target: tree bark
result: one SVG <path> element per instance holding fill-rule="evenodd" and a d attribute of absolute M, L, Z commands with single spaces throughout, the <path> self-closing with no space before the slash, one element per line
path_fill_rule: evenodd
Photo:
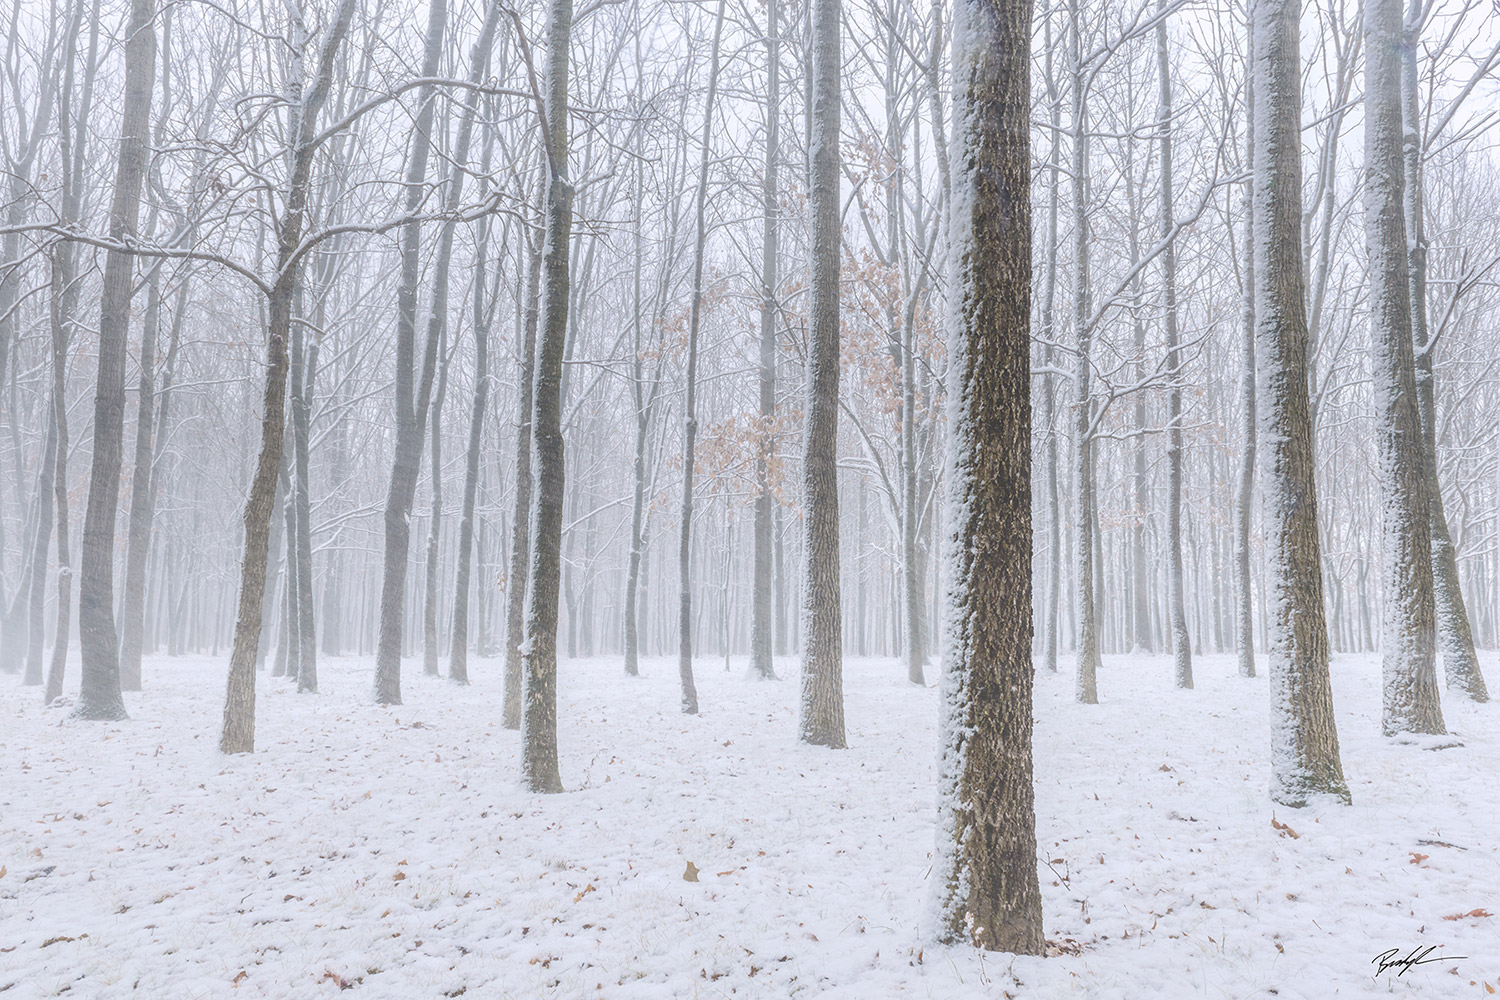
<path fill-rule="evenodd" d="M 1381 649 L 1383 684 L 1382 730 L 1387 736 L 1402 732 L 1445 733 L 1436 674 L 1436 619 L 1432 563 L 1431 506 L 1413 356 L 1412 317 L 1403 195 L 1405 184 L 1402 142 L 1401 59 L 1403 40 L 1400 0 L 1367 0 L 1364 9 L 1365 95 L 1365 228 L 1371 280 L 1370 311 L 1373 374 L 1382 493 L 1383 584 Z"/>
<path fill-rule="evenodd" d="M 420 273 L 420 223 L 413 221 L 402 225 L 400 236 L 401 275 L 397 296 L 395 403 L 396 442 L 384 516 L 384 553 L 375 682 L 375 702 L 384 705 L 401 705 L 401 664 L 406 578 L 409 559 L 410 517 L 419 472 L 424 430 L 436 362 L 437 340 L 429 324 L 420 377 L 414 389 L 416 366 L 415 335 Z M 423 197 L 435 112 L 434 86 L 429 84 L 419 88 L 419 112 L 412 132 L 405 179 L 405 212 L 408 217 L 415 215 Z M 447 0 L 432 0 L 429 10 L 422 77 L 429 80 L 437 75 L 447 20 Z"/>
<path fill-rule="evenodd" d="M 1247 180 L 1245 187 L 1244 268 L 1241 319 L 1241 354 L 1242 440 L 1234 514 L 1234 552 L 1236 587 L 1235 640 L 1239 675 L 1247 678 L 1256 676 L 1254 647 L 1252 577 L 1250 552 L 1257 442 L 1255 268 L 1255 227 L 1253 205 L 1254 180 Z M 1246 107 L 1246 140 L 1245 165 L 1251 177 L 1255 177 L 1255 88 L 1251 79 L 1254 55 L 1254 18 L 1246 18 L 1246 79 L 1244 87 Z"/>
<path fill-rule="evenodd" d="M 803 526 L 804 531 L 802 617 L 803 647 L 799 736 L 804 743 L 839 748 L 846 746 L 842 681 L 842 631 L 837 464 L 837 433 L 840 366 L 840 294 L 841 250 L 839 141 L 841 126 L 841 0 L 815 0 L 810 5 L 811 34 L 809 208 L 811 219 L 809 334 L 804 443 Z"/>
<path fill-rule="evenodd" d="M 1167 0 L 1159 0 L 1156 34 L 1159 93 L 1160 193 L 1160 230 L 1165 243 L 1161 252 L 1164 322 L 1169 379 L 1168 398 L 1168 494 L 1167 541 L 1169 560 L 1169 581 L 1175 681 L 1179 688 L 1193 688 L 1192 647 L 1189 640 L 1184 595 L 1182 547 L 1183 434 L 1182 421 L 1181 358 L 1179 352 L 1176 258 L 1173 234 L 1175 226 L 1173 192 L 1172 89 L 1167 26 Z"/>
<path fill-rule="evenodd" d="M 556 687 L 558 603 L 560 576 L 561 536 L 565 481 L 565 453 L 561 425 L 562 363 L 567 335 L 570 281 L 569 254 L 574 190 L 567 177 L 568 141 L 568 72 L 573 0 L 551 0 L 549 11 L 543 133 L 547 154 L 546 219 L 542 256 L 543 286 L 534 377 L 532 429 L 535 476 L 530 578 L 526 606 L 526 634 L 523 648 L 522 783 L 532 792 L 555 793 L 563 790 L 558 768 Z"/>
<path fill-rule="evenodd" d="M 1095 603 L 1093 521 L 1094 510 L 1090 400 L 1092 328 L 1090 318 L 1089 230 L 1088 221 L 1089 142 L 1085 95 L 1087 76 L 1082 60 L 1082 33 L 1080 0 L 1071 0 L 1072 126 L 1074 151 L 1072 178 L 1075 265 L 1074 318 L 1076 349 L 1074 364 L 1074 435 L 1073 476 L 1077 509 L 1075 557 L 1078 647 L 1077 658 L 1076 700 L 1086 704 L 1097 704 L 1097 675 L 1100 659 Z"/>
<path fill-rule="evenodd" d="M 522 719 L 523 655 L 520 648 L 524 642 L 525 613 L 531 562 L 531 527 L 533 492 L 532 460 L 536 341 L 539 323 L 541 252 L 532 252 L 530 256 L 518 356 L 518 405 L 515 460 L 516 473 L 511 542 L 511 557 L 507 585 L 507 604 L 504 677 L 503 724 L 506 729 L 521 729 Z"/>
<path fill-rule="evenodd" d="M 125 354 L 135 257 L 123 249 L 110 249 L 106 254 L 98 339 L 99 357 L 95 401 L 92 463 L 83 534 L 79 615 L 82 658 L 82 686 L 74 716 L 81 719 L 116 720 L 127 718 L 121 690 L 118 639 L 114 617 L 113 580 L 114 539 L 123 432 Z M 122 244 L 134 239 L 139 220 L 156 55 L 155 0 L 133 0 L 126 32 L 125 80 L 121 138 L 109 224 L 110 241 Z"/>
<path fill-rule="evenodd" d="M 1030 317 L 1031 234 L 1029 125 L 1031 0 L 957 0 L 952 63 L 955 85 L 953 177 L 955 208 L 950 223 L 954 305 L 950 320 L 950 428 L 947 531 L 949 577 L 940 769 L 940 934 L 946 942 L 966 941 L 979 948 L 1040 956 L 1044 947 L 1041 895 L 1038 884 L 1032 758 L 1032 663 Z"/>
<path fill-rule="evenodd" d="M 1308 380 L 1308 336 L 1301 234 L 1301 100 L 1299 6 L 1298 0 L 1256 0 L 1254 7 L 1254 84 L 1256 91 L 1254 218 L 1255 231 L 1257 396 L 1268 570 L 1266 609 L 1271 686 L 1272 801 L 1298 808 L 1324 796 L 1350 802 L 1341 764 L 1329 673 Z"/>

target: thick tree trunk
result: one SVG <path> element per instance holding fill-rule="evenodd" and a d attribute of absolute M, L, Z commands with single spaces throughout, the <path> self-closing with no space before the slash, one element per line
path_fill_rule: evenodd
<path fill-rule="evenodd" d="M 1431 341 L 1427 319 L 1427 274 L 1423 171 L 1424 156 L 1416 52 L 1420 26 L 1427 8 L 1421 0 L 1410 0 L 1409 23 L 1401 48 L 1401 100 L 1403 113 L 1404 211 L 1416 384 L 1429 508 L 1438 644 L 1441 650 L 1447 689 L 1477 702 L 1488 701 L 1487 687 L 1476 654 L 1470 621 L 1457 569 L 1456 552 L 1449 530 L 1438 472 L 1436 444 L 1434 351 L 1437 345 Z"/>
<path fill-rule="evenodd" d="M 1403 40 L 1400 0 L 1367 0 L 1364 10 L 1365 91 L 1365 225 L 1371 282 L 1370 309 L 1373 376 L 1382 490 L 1383 571 L 1382 627 L 1383 731 L 1387 736 L 1402 732 L 1445 733 L 1436 674 L 1436 617 L 1432 567 L 1431 506 L 1413 357 L 1412 318 L 1405 225 L 1400 56 Z"/>
<path fill-rule="evenodd" d="M 384 553 L 374 699 L 382 705 L 401 705 L 401 662 L 407 569 L 409 560 L 410 518 L 419 472 L 425 424 L 436 362 L 437 339 L 430 324 L 419 378 L 414 388 L 417 367 L 415 342 L 420 271 L 420 222 L 407 222 L 400 230 L 401 276 L 397 294 L 395 405 L 396 421 L 396 444 L 384 515 Z M 412 135 L 405 179 L 405 213 L 415 216 L 425 193 L 425 182 L 435 114 L 434 86 L 426 85 L 419 90 L 419 110 Z M 422 77 L 429 80 L 437 75 L 447 20 L 447 0 L 432 0 L 429 10 Z"/>
<path fill-rule="evenodd" d="M 809 209 L 811 218 L 809 338 L 807 363 L 806 424 L 804 441 L 802 630 L 803 644 L 799 737 L 803 742 L 837 748 L 846 746 L 842 681 L 842 633 L 837 456 L 838 395 L 840 372 L 840 299 L 841 247 L 839 142 L 841 126 L 841 0 L 815 0 L 810 6 L 811 32 Z"/>
<path fill-rule="evenodd" d="M 1301 120 L 1299 3 L 1295 0 L 1256 0 L 1254 11 L 1254 84 L 1256 91 L 1254 218 L 1255 227 L 1257 398 L 1264 501 L 1264 530 L 1269 574 L 1266 608 L 1271 686 L 1272 800 L 1296 808 L 1327 795 L 1348 803 L 1350 795 L 1342 773 L 1329 673 L 1308 380 L 1308 335 L 1304 299 L 1305 282 L 1299 225 L 1301 216 Z"/>
<path fill-rule="evenodd" d="M 762 250 L 760 296 L 758 411 L 762 426 L 755 468 L 757 492 L 754 511 L 752 609 L 750 667 L 753 674 L 763 679 L 774 679 L 773 648 L 773 501 L 770 479 L 770 460 L 776 444 L 775 431 L 776 332 L 779 273 L 779 216 L 780 71 L 779 6 L 767 4 L 767 68 L 766 139 L 762 194 Z"/>
<path fill-rule="evenodd" d="M 1040 956 L 1044 946 L 1041 896 L 1038 882 L 1032 761 L 1032 696 L 1030 326 L 1031 237 L 1029 132 L 1030 0 L 958 0 L 955 6 L 954 214 L 950 222 L 954 307 L 950 319 L 950 428 L 947 532 L 948 584 L 939 815 L 940 935 L 947 942 L 966 941 L 980 948 Z"/>
<path fill-rule="evenodd" d="M 558 604 L 565 477 L 565 452 L 561 425 L 562 363 L 567 334 L 570 283 L 569 254 L 574 190 L 567 177 L 568 141 L 568 68 L 573 9 L 571 0 L 551 0 L 549 12 L 543 138 L 547 151 L 546 222 L 542 255 L 543 287 L 535 366 L 532 429 L 535 476 L 530 578 L 527 594 L 522 697 L 522 781 L 531 792 L 552 793 L 563 791 L 558 769 L 556 688 Z"/>
<path fill-rule="evenodd" d="M 127 717 L 121 692 L 118 639 L 114 617 L 113 580 L 114 540 L 122 446 L 126 341 L 135 257 L 124 249 L 110 249 L 106 255 L 98 337 L 99 357 L 95 401 L 92 463 L 83 534 L 79 617 L 83 675 L 79 701 L 73 714 L 80 719 L 117 720 Z M 156 53 L 155 0 L 133 0 L 127 31 L 121 139 L 108 232 L 112 242 L 125 243 L 135 238 L 140 211 Z"/>
<path fill-rule="evenodd" d="M 1156 34 L 1159 93 L 1160 191 L 1160 229 L 1165 244 L 1162 251 L 1163 308 L 1167 358 L 1170 380 L 1168 394 L 1168 489 L 1167 546 L 1175 681 L 1179 688 L 1193 688 L 1192 649 L 1188 635 L 1184 594 L 1182 548 L 1183 433 L 1182 428 L 1182 374 L 1180 370 L 1175 241 L 1172 237 L 1175 225 L 1173 203 L 1172 89 L 1167 27 L 1167 0 L 1159 0 Z"/>

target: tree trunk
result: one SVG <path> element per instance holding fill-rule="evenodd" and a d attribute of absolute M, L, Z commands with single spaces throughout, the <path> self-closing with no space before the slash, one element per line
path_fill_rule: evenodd
<path fill-rule="evenodd" d="M 804 533 L 802 615 L 803 649 L 799 737 L 805 743 L 841 749 L 846 745 L 842 683 L 842 640 L 837 463 L 837 433 L 840 366 L 840 299 L 841 247 L 839 142 L 841 126 L 841 0 L 815 0 L 810 5 L 811 34 L 809 211 L 811 218 L 809 338 L 807 362 L 806 421 L 804 448 L 803 529 Z"/>
<path fill-rule="evenodd" d="M 254 750 L 255 695 L 255 666 L 261 631 L 261 616 L 266 580 L 267 550 L 282 458 L 285 423 L 285 398 L 289 361 L 287 348 L 292 318 L 292 299 L 300 277 L 300 262 L 293 257 L 301 239 L 315 147 L 316 123 L 330 87 L 334 60 L 352 17 L 356 0 L 340 0 L 327 28 L 312 86 L 302 96 L 291 121 L 292 165 L 278 231 L 278 277 L 268 298 L 268 336 L 266 382 L 262 406 L 262 443 L 244 514 L 244 547 L 236 624 L 230 662 L 220 748 L 223 753 L 248 753 Z"/>
<path fill-rule="evenodd" d="M 1029 125 L 1030 0 L 959 0 L 955 7 L 953 66 L 955 93 L 954 214 L 950 223 L 954 306 L 950 318 L 950 428 L 947 537 L 949 580 L 939 797 L 940 936 L 948 943 L 965 941 L 983 949 L 1041 956 L 1044 946 L 1042 908 L 1038 879 L 1032 760 L 1032 561 L 1030 393 L 1030 298 L 1031 250 Z"/>
<path fill-rule="evenodd" d="M 1094 509 L 1092 455 L 1090 421 L 1091 344 L 1088 205 L 1089 143 L 1085 96 L 1087 76 L 1082 57 L 1080 0 L 1071 0 L 1072 123 L 1074 154 L 1072 177 L 1075 264 L 1074 315 L 1076 346 L 1074 377 L 1074 435 L 1073 476 L 1077 507 L 1075 559 L 1078 640 L 1076 698 L 1081 703 L 1096 704 L 1098 700 L 1096 672 L 1100 664 L 1095 602 L 1093 523 Z"/>
<path fill-rule="evenodd" d="M 124 249 L 107 250 L 100 315 L 98 373 L 95 398 L 92 464 L 83 535 L 79 618 L 83 676 L 79 701 L 73 714 L 80 719 L 117 720 L 127 717 L 121 691 L 118 639 L 114 618 L 113 581 L 114 540 L 123 432 L 125 354 L 135 257 Z M 135 238 L 139 217 L 156 57 L 155 0 L 133 0 L 127 32 L 121 138 L 109 224 L 110 241 L 123 244 Z"/>
<path fill-rule="evenodd" d="M 776 446 L 775 429 L 776 321 L 779 274 L 779 191 L 780 45 L 778 21 L 779 6 L 767 4 L 767 71 L 766 140 L 762 196 L 762 244 L 759 346 L 758 406 L 762 426 L 755 468 L 757 493 L 754 507 L 752 611 L 750 665 L 753 675 L 763 679 L 774 679 L 773 646 L 773 501 L 770 479 L 770 460 Z"/>
<path fill-rule="evenodd" d="M 1299 4 L 1294 0 L 1256 0 L 1254 11 L 1254 84 L 1256 95 L 1254 218 L 1256 237 L 1256 310 L 1257 400 L 1264 497 L 1264 528 L 1269 576 L 1265 600 L 1271 682 L 1272 800 L 1296 808 L 1327 795 L 1347 803 L 1351 800 L 1342 772 L 1329 675 L 1308 379 L 1308 332 L 1305 309 L 1305 282 L 1299 225 L 1301 214 L 1301 102 Z"/>
<path fill-rule="evenodd" d="M 547 152 L 546 223 L 542 255 L 544 279 L 536 356 L 532 430 L 536 484 L 524 647 L 522 706 L 522 780 L 529 791 L 547 793 L 563 791 L 558 769 L 556 688 L 558 603 L 565 476 L 565 455 L 561 424 L 562 362 L 568 328 L 570 238 L 574 190 L 567 177 L 568 137 L 568 68 L 573 9 L 572 0 L 552 0 L 549 11 L 543 137 Z"/>
<path fill-rule="evenodd" d="M 699 337 L 702 310 L 704 257 L 706 241 L 706 204 L 711 151 L 713 111 L 718 88 L 719 56 L 726 0 L 719 0 L 713 41 L 702 134 L 700 168 L 697 187 L 693 279 L 688 327 L 688 350 L 684 410 L 685 416 L 679 560 L 679 671 L 681 687 L 681 707 L 684 714 L 698 714 L 698 702 L 693 671 L 691 549 L 691 531 L 694 506 L 693 485 L 697 425 L 695 404 Z"/>
<path fill-rule="evenodd" d="M 293 427 L 292 509 L 295 513 L 295 577 L 288 580 L 296 609 L 297 687 L 299 692 L 317 693 L 317 650 L 312 581 L 312 553 L 310 536 L 309 415 L 316 373 L 317 343 L 304 348 L 303 323 L 293 323 L 291 334 L 291 397 L 290 408 Z"/>
<path fill-rule="evenodd" d="M 1254 181 L 1249 179 L 1245 186 L 1244 262 L 1241 347 L 1242 444 L 1235 501 L 1234 526 L 1234 553 L 1236 584 L 1235 637 L 1239 674 L 1243 677 L 1255 677 L 1252 582 L 1250 553 L 1257 442 L 1255 268 L 1255 226 L 1253 204 Z M 1255 175 L 1255 88 L 1251 79 L 1254 55 L 1254 18 L 1247 18 L 1246 33 L 1246 168 L 1252 179 Z"/>
<path fill-rule="evenodd" d="M 1413 358 L 1412 318 L 1405 225 L 1400 56 L 1403 39 L 1400 0 L 1367 0 L 1364 10 L 1365 89 L 1365 227 L 1371 280 L 1370 309 L 1373 375 L 1382 490 L 1383 572 L 1382 629 L 1383 731 L 1387 736 L 1402 732 L 1445 733 L 1436 674 L 1435 626 L 1429 493 Z"/>
<path fill-rule="evenodd" d="M 508 575 L 503 708 L 503 726 L 508 729 L 520 729 L 522 722 L 523 655 L 520 648 L 523 644 L 527 595 L 532 555 L 530 550 L 533 489 L 532 460 L 536 341 L 539 324 L 541 253 L 533 251 L 530 256 L 518 357 L 518 409 L 515 458 L 516 466 L 515 494 L 512 524 L 510 571 Z"/>
<path fill-rule="evenodd" d="M 416 371 L 415 331 L 420 274 L 420 222 L 404 223 L 400 232 L 401 274 L 397 297 L 395 404 L 396 416 L 396 443 L 384 517 L 385 550 L 382 577 L 379 634 L 376 656 L 375 701 L 384 705 L 401 705 L 401 662 L 407 567 L 409 560 L 410 517 L 419 471 L 424 429 L 436 361 L 437 339 L 430 324 L 420 378 L 414 390 Z M 405 215 L 414 216 L 422 202 L 435 113 L 434 86 L 425 84 L 419 91 L 419 110 L 412 135 L 405 179 Z M 431 0 L 422 71 L 424 80 L 437 76 L 446 24 L 447 0 Z"/>
<path fill-rule="evenodd" d="M 1427 275 L 1423 172 L 1424 154 L 1416 54 L 1419 28 L 1427 8 L 1420 0 L 1410 0 L 1410 25 L 1401 47 L 1401 100 L 1403 112 L 1404 212 L 1416 386 L 1424 461 L 1423 473 L 1428 492 L 1437 633 L 1448 690 L 1476 702 L 1488 701 L 1487 689 L 1475 649 L 1472 631 L 1459 577 L 1455 549 L 1449 531 L 1438 472 L 1436 449 L 1434 352 L 1437 345 L 1431 341 L 1427 321 Z"/>
<path fill-rule="evenodd" d="M 472 305 L 475 343 L 475 387 L 471 410 L 461 517 L 460 524 L 448 679 L 467 685 L 468 626 L 471 564 L 474 546 L 474 512 L 480 469 L 484 415 L 488 405 L 489 379 L 488 355 L 489 313 L 485 304 L 485 277 L 490 219 L 480 219 L 476 242 Z M 470 91 L 465 103 L 454 152 L 455 171 L 449 194 L 449 205 L 456 207 L 461 196 L 468 152 L 478 100 L 477 92 Z M 487 70 L 501 11 L 499 2 L 488 4 L 484 26 L 471 52 L 469 77 L 471 84 L 482 80 Z M 482 170 L 488 174 L 491 143 L 486 143 Z M 446 256 L 451 245 L 451 235 L 445 223 L 444 250 Z"/>
<path fill-rule="evenodd" d="M 1167 0 L 1159 0 L 1156 34 L 1159 94 L 1160 188 L 1160 228 L 1165 244 L 1162 251 L 1163 310 L 1169 378 L 1168 403 L 1168 495 L 1167 541 L 1169 558 L 1169 581 L 1175 681 L 1179 688 L 1193 688 L 1192 651 L 1188 636 L 1184 595 L 1182 547 L 1183 433 L 1178 321 L 1175 241 L 1172 237 L 1174 229 L 1172 117 L 1173 111 L 1167 26 Z"/>
<path fill-rule="evenodd" d="M 28 637 L 24 684 L 41 686 L 43 678 L 47 553 L 53 530 L 54 493 L 56 481 L 56 439 L 55 406 L 49 408 L 48 434 L 44 448 L 43 462 L 37 481 L 37 511 L 36 528 L 33 535 L 28 600 Z"/>

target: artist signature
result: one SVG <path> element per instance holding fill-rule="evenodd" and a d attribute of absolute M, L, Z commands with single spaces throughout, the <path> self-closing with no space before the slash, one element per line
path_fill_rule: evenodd
<path fill-rule="evenodd" d="M 1436 946 L 1416 946 L 1402 958 L 1399 948 L 1392 948 L 1377 955 L 1371 962 L 1377 965 L 1376 977 L 1394 968 L 1399 968 L 1398 977 L 1403 975 L 1412 968 L 1419 965 L 1435 963 L 1443 961 L 1456 961 L 1464 959 L 1468 956 L 1438 956 L 1428 957 L 1436 948 Z"/>

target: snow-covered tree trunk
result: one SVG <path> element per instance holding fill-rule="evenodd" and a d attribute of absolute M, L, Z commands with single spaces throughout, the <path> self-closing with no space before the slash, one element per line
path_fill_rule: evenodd
<path fill-rule="evenodd" d="M 532 515 L 530 580 L 527 592 L 522 695 L 522 781 L 529 791 L 547 793 L 562 792 L 557 757 L 556 685 L 558 604 L 560 582 L 562 520 L 565 480 L 565 459 L 561 420 L 563 355 L 567 338 L 570 283 L 569 256 L 574 189 L 567 176 L 569 51 L 573 16 L 572 0 L 550 0 L 547 33 L 548 39 L 543 108 L 542 138 L 547 150 L 546 215 L 542 262 L 541 310 L 536 349 L 532 430 L 535 483 Z"/>
<path fill-rule="evenodd" d="M 803 646 L 799 735 L 803 742 L 835 748 L 845 747 L 842 677 L 842 624 L 837 475 L 837 433 L 840 368 L 840 264 L 841 246 L 839 141 L 841 126 L 841 0 L 814 0 L 810 5 L 811 30 L 809 207 L 811 225 L 809 335 L 807 366 L 806 423 L 804 442 L 802 639 Z"/>
<path fill-rule="evenodd" d="M 1403 37 L 1400 0 L 1366 0 L 1364 11 L 1365 90 L 1364 167 L 1365 228 L 1371 286 L 1369 298 L 1373 375 L 1382 498 L 1383 574 L 1381 655 L 1383 684 L 1382 728 L 1386 735 L 1407 732 L 1444 733 L 1436 673 L 1435 623 L 1429 495 L 1413 358 L 1411 306 L 1405 226 L 1400 54 Z"/>
<path fill-rule="evenodd" d="M 1179 348 L 1176 247 L 1174 236 L 1173 161 L 1171 69 L 1167 25 L 1167 0 L 1159 0 L 1156 39 L 1159 94 L 1160 192 L 1160 229 L 1164 244 L 1161 252 L 1163 313 L 1169 381 L 1168 396 L 1168 446 L 1167 535 L 1170 612 L 1175 682 L 1179 688 L 1193 688 L 1192 647 L 1189 639 L 1184 596 L 1182 545 L 1183 440 L 1182 419 L 1182 378 Z"/>
<path fill-rule="evenodd" d="M 1253 6 L 1254 32 L 1253 68 L 1256 106 L 1254 208 L 1255 224 L 1257 400 L 1268 572 L 1266 611 L 1270 673 L 1272 766 L 1271 799 L 1283 805 L 1299 807 L 1323 795 L 1350 801 L 1341 765 L 1329 673 L 1308 380 L 1308 332 L 1304 301 L 1305 278 L 1301 248 L 1301 98 L 1299 0 L 1257 0 Z"/>
<path fill-rule="evenodd" d="M 1235 646 L 1240 677 L 1255 677 L 1252 582 L 1250 549 L 1257 446 L 1255 308 L 1255 242 L 1253 200 L 1254 179 L 1245 184 L 1243 291 L 1241 313 L 1241 369 L 1239 375 L 1242 403 L 1241 448 L 1236 486 L 1234 519 L 1235 609 Z M 1255 169 L 1255 88 L 1252 81 L 1254 42 L 1254 17 L 1247 17 L 1246 36 L 1245 123 L 1246 127 L 1245 166 L 1253 179 Z"/>
<path fill-rule="evenodd" d="M 1476 654 L 1471 625 L 1459 577 L 1456 554 L 1448 525 L 1438 472 L 1436 448 L 1434 344 L 1430 338 L 1427 314 L 1427 251 L 1424 214 L 1424 148 L 1416 51 L 1420 26 L 1428 7 L 1420 0 L 1411 0 L 1401 50 L 1401 99 L 1403 114 L 1404 209 L 1416 384 L 1426 483 L 1429 495 L 1432 556 L 1438 644 L 1441 650 L 1447 689 L 1477 702 L 1488 701 L 1487 687 Z"/>
<path fill-rule="evenodd" d="M 952 306 L 949 318 L 949 447 L 945 536 L 948 569 L 937 846 L 937 934 L 946 942 L 966 941 L 980 948 L 1040 956 L 1044 943 L 1037 865 L 1032 758 L 1032 563 L 1030 372 L 1031 237 L 1029 128 L 1030 0 L 956 0 L 953 43 L 954 111 L 950 245 Z"/>

